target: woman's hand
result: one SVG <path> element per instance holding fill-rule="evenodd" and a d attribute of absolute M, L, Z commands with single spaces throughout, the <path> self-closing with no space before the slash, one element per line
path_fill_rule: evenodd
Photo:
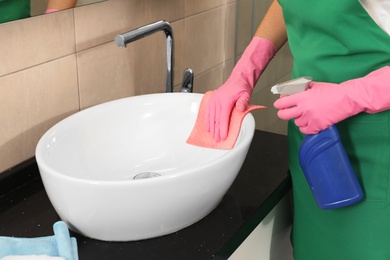
<path fill-rule="evenodd" d="M 353 116 L 361 112 L 376 113 L 390 108 L 390 67 L 384 67 L 371 73 L 364 77 L 348 81 L 338 84 L 319 82 L 311 82 L 308 90 L 300 93 L 278 99 L 274 104 L 278 110 L 278 115 L 281 119 L 286 120 L 294 119 L 301 132 L 305 134 L 314 134 L 349 117 Z"/>

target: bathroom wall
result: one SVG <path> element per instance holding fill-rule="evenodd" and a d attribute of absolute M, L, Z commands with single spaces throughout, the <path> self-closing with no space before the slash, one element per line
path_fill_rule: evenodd
<path fill-rule="evenodd" d="M 125 49 L 117 47 L 113 42 L 115 35 L 157 20 L 164 19 L 170 22 L 174 30 L 175 44 L 175 86 L 180 85 L 183 68 L 189 67 L 193 69 L 196 75 L 194 92 L 204 93 L 221 85 L 230 73 L 236 59 L 235 50 L 236 7 L 246 0 L 203 0 L 109 0 L 109 1 L 8 23 L 0 24 L 0 173 L 34 156 L 35 147 L 41 135 L 54 124 L 66 117 L 78 111 L 103 102 L 134 95 L 163 92 L 165 79 L 165 43 L 163 33 L 156 34 L 129 45 Z M 279 125 L 274 113 L 256 114 L 259 129 L 274 130 L 283 129 Z M 263 95 L 268 85 L 264 79 L 264 84 L 256 89 L 253 102 L 270 105 L 269 94 Z M 284 65 L 283 61 L 269 67 L 276 72 L 269 72 L 269 82 L 275 81 L 285 70 L 279 71 L 279 66 Z M 249 41 L 249 36 L 245 35 L 244 41 Z"/>

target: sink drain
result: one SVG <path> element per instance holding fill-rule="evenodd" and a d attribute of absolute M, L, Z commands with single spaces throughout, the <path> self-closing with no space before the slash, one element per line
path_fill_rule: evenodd
<path fill-rule="evenodd" d="M 157 177 L 162 176 L 158 173 L 152 172 L 143 172 L 145 173 L 140 173 L 134 176 L 134 179 L 143 179 Z"/>

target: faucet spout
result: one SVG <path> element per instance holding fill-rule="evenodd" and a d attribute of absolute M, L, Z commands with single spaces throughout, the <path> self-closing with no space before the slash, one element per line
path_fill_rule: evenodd
<path fill-rule="evenodd" d="M 173 31 L 170 25 L 167 21 L 161 20 L 163 21 L 158 21 L 135 29 L 125 33 L 115 36 L 115 43 L 120 47 L 126 47 L 128 43 L 138 40 L 155 33 L 159 31 L 164 31 L 166 38 L 166 92 L 173 92 L 174 88 L 173 83 L 174 69 L 173 71 L 174 57 L 174 48 Z"/>

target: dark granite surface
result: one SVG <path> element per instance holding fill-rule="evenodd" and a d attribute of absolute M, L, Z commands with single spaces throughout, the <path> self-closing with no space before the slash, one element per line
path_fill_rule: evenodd
<path fill-rule="evenodd" d="M 100 259 L 151 259 L 227 259 L 250 233 L 289 190 L 291 186 L 288 170 L 287 159 L 287 140 L 286 136 L 279 135 L 256 130 L 254 138 L 246 159 L 236 179 L 220 204 L 207 216 L 191 226 L 172 234 L 157 238 L 132 242 L 107 242 L 90 239 L 72 232 L 70 234 L 78 239 L 79 260 Z M 35 161 L 32 159 L 0 175 L 0 236 L 32 237 L 47 236 L 53 235 L 52 226 L 59 218 L 52 207 L 43 187 Z"/>

